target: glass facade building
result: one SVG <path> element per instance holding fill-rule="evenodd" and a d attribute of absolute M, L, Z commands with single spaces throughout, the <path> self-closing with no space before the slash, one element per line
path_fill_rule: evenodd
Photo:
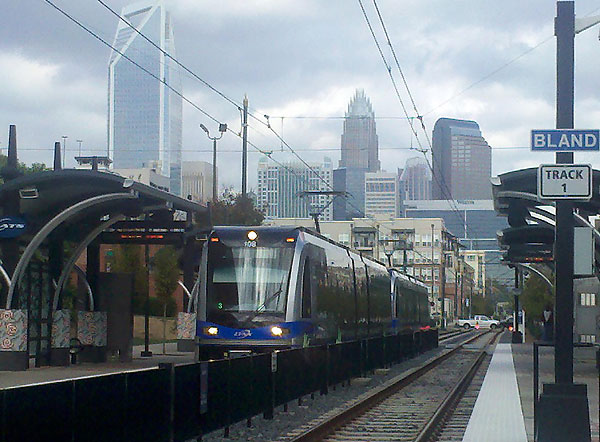
<path fill-rule="evenodd" d="M 478 124 L 474 121 L 439 118 L 435 124 L 433 132 L 433 199 L 450 199 L 481 200 L 491 199 L 491 148 L 482 136 Z"/>
<path fill-rule="evenodd" d="M 496 233 L 508 227 L 507 219 L 498 215 L 494 209 L 492 200 L 460 200 L 455 203 L 457 210 L 446 200 L 430 200 L 428 201 L 405 201 L 405 212 L 407 218 L 443 218 L 447 230 L 453 235 L 458 238 L 463 245 L 472 250 L 499 250 Z"/>
<path fill-rule="evenodd" d="M 181 93 L 181 77 L 179 69 L 171 59 L 167 57 L 120 19 L 113 44 L 117 51 L 112 51 L 109 61 L 108 90 L 108 156 L 113 159 L 113 166 L 118 169 L 150 168 L 170 178 L 170 189 L 172 193 L 181 194 L 182 107 L 181 97 L 156 78 L 163 79 L 166 84 Z M 175 58 L 175 47 L 170 15 L 159 1 L 144 1 L 122 8 L 121 17 L 163 50 Z M 150 75 L 135 65 L 121 54 L 125 55 L 157 78 Z"/>
<path fill-rule="evenodd" d="M 326 157 L 322 164 L 310 164 L 312 170 L 299 163 L 287 163 L 285 167 L 275 164 L 270 164 L 266 158 L 260 158 L 258 166 L 257 206 L 269 218 L 308 218 L 311 212 L 320 212 L 319 220 L 332 221 L 333 209 L 330 203 L 332 196 L 328 195 L 301 196 L 302 191 L 330 191 L 333 171 L 332 161 Z"/>
<path fill-rule="evenodd" d="M 431 199 L 431 194 L 432 174 L 425 160 L 421 157 L 414 157 L 408 159 L 405 164 L 405 166 L 400 175 L 400 181 L 402 182 L 404 189 L 404 199 L 409 200 L 427 200 Z"/>

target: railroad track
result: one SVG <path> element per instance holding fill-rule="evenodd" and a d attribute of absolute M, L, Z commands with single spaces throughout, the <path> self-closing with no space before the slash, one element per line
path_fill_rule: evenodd
<path fill-rule="evenodd" d="M 400 379 L 364 394 L 351 405 L 340 412 L 332 412 L 301 429 L 301 433 L 288 439 L 296 442 L 319 441 L 389 441 L 394 440 L 405 441 L 423 441 L 435 440 L 454 424 L 456 434 L 460 429 L 460 414 L 465 415 L 468 403 L 460 400 L 487 354 L 484 350 L 495 340 L 497 333 L 490 335 L 485 332 L 471 336 L 452 350 L 432 360 L 423 366 L 410 371 Z M 479 352 L 464 346 L 479 340 L 483 340 L 487 343 Z"/>
<path fill-rule="evenodd" d="M 442 333 L 439 334 L 438 342 L 443 342 L 447 340 L 455 337 L 469 332 L 468 330 L 460 329 L 456 330 Z"/>

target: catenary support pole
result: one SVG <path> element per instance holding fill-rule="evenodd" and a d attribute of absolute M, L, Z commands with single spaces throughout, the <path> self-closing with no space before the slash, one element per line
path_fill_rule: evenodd
<path fill-rule="evenodd" d="M 248 99 L 245 95 L 243 102 L 243 122 L 242 126 L 243 134 L 242 157 L 242 196 L 246 198 L 247 192 L 247 133 L 248 103 Z"/>

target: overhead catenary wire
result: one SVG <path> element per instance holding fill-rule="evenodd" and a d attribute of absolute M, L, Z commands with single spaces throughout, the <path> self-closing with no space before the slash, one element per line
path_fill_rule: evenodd
<path fill-rule="evenodd" d="M 450 191 L 445 183 L 441 183 L 427 157 L 427 149 L 424 149 L 413 124 L 412 120 L 408 119 L 409 115 L 399 92 L 389 64 L 382 50 L 376 35 L 364 7 L 362 0 L 358 0 L 363 16 L 371 34 L 383 63 L 387 71 L 403 111 L 408 120 L 411 129 L 419 146 L 419 150 L 423 155 L 428 166 L 432 173 L 432 178 L 435 180 L 446 195 L 445 198 L 456 213 L 461 217 L 460 212 L 456 203 L 452 197 Z M 433 153 L 433 149 L 421 117 L 420 117 L 422 128 L 426 135 L 427 140 L 429 144 L 429 150 Z M 463 222 L 466 230 L 468 230 L 468 225 L 465 218 Z M 393 48 L 393 46 L 386 31 L 389 45 Z M 397 64 L 400 70 L 399 62 L 396 57 Z M 378 8 L 377 8 L 379 16 L 382 17 Z M 405 84 L 410 93 L 406 80 Z M 416 106 L 413 99 L 414 107 L 416 111 Z M 383 25 L 383 20 L 381 17 L 381 22 Z"/>
<path fill-rule="evenodd" d="M 205 110 L 200 107 L 174 88 L 164 80 L 154 74 L 133 60 L 125 54 L 117 49 L 97 34 L 68 13 L 59 7 L 50 0 L 43 0 L 82 29 L 106 46 L 118 53 L 124 58 L 141 70 L 164 85 L 186 102 L 216 123 L 220 123 L 220 121 Z M 248 144 L 275 163 L 287 170 L 298 178 L 302 179 L 302 178 L 285 165 L 272 157 L 272 152 L 261 149 L 253 143 L 248 140 Z M 229 128 L 227 130 L 240 138 L 241 138 L 241 135 Z"/>
<path fill-rule="evenodd" d="M 217 119 L 201 108 L 171 86 L 165 81 L 161 79 L 140 65 L 123 53 L 115 48 L 107 42 L 64 11 L 49 0 L 45 1 L 52 6 L 87 32 L 119 54 L 147 74 L 159 81 L 193 107 L 215 122 L 220 123 Z M 304 161 L 286 141 L 273 129 L 267 120 L 266 125 L 290 150 L 293 153 L 318 177 L 326 183 L 328 187 L 332 188 L 330 184 L 320 176 L 320 174 Z M 260 153 L 266 156 L 271 160 L 290 172 L 298 178 L 298 175 L 283 164 L 272 157 L 272 152 L 262 150 L 252 143 L 248 143 Z M 233 104 L 239 106 L 232 100 L 231 100 L 215 88 L 205 82 L 199 77 L 192 72 L 188 70 L 193 76 L 204 83 L 213 90 L 221 95 Z M 407 116 L 407 120 L 411 121 L 412 117 Z M 266 124 L 256 117 L 253 117 L 264 124 Z M 230 131 L 239 136 L 235 131 Z M 170 57 L 179 64 L 177 61 Z M 357 208 L 361 213 L 361 210 Z M 166 55 L 168 54 L 163 51 Z M 105 4 L 100 1 L 100 3 Z"/>

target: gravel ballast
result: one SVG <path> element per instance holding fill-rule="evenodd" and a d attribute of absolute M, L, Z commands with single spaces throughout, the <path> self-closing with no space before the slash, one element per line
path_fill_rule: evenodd
<path fill-rule="evenodd" d="M 352 379 L 350 385 L 330 387 L 328 395 L 320 395 L 316 392 L 313 400 L 309 395 L 303 397 L 300 406 L 297 400 L 288 403 L 288 409 L 285 413 L 283 406 L 276 407 L 273 420 L 265 420 L 260 414 L 251 419 L 251 427 L 247 427 L 246 420 L 230 426 L 229 438 L 224 438 L 224 429 L 218 430 L 202 436 L 202 441 L 221 441 L 225 440 L 238 441 L 283 441 L 290 440 L 292 436 L 299 434 L 301 428 L 313 420 L 322 418 L 326 414 L 332 414 L 338 408 L 343 408 L 347 402 L 356 400 L 360 396 L 373 388 L 388 382 L 408 371 L 422 365 L 426 361 L 433 358 L 446 351 L 445 345 L 411 359 L 395 365 L 387 369 L 380 369 L 368 375 L 368 377 Z"/>

